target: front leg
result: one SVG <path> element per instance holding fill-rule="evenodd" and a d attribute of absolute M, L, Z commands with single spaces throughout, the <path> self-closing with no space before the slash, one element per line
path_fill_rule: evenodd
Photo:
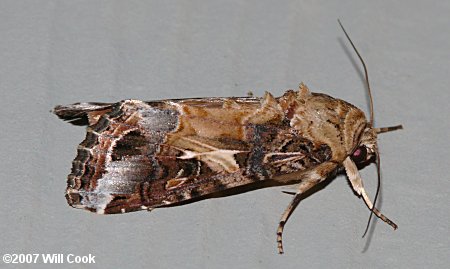
<path fill-rule="evenodd" d="M 395 231 L 398 227 L 396 224 L 385 216 L 376 208 L 374 206 L 367 194 L 364 188 L 362 180 L 358 170 L 355 164 L 348 156 L 343 163 L 348 177 L 353 189 L 358 195 L 362 197 L 365 203 L 370 210 L 379 218 L 391 226 Z"/>
<path fill-rule="evenodd" d="M 288 219 L 302 199 L 301 195 L 314 186 L 326 179 L 332 171 L 336 169 L 337 164 L 333 162 L 326 162 L 311 170 L 298 175 L 302 181 L 301 182 L 298 187 L 298 189 L 294 196 L 294 197 L 284 212 L 280 219 L 277 231 L 277 240 L 278 250 L 280 254 L 283 254 L 282 236 L 284 227 Z M 275 180 L 281 181 L 280 178 L 275 178 Z M 285 175 L 282 179 L 288 179 Z"/>

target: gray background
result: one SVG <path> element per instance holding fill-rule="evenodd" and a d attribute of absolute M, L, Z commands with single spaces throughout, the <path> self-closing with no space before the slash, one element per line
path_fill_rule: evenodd
<path fill-rule="evenodd" d="M 1 126 L 0 253 L 58 253 L 96 256 L 96 264 L 84 268 L 290 268 L 383 268 L 442 268 L 450 262 L 449 204 L 449 147 L 450 1 L 104 1 L 0 1 L 0 58 Z M 64 197 L 66 181 L 77 144 L 85 137 L 84 129 L 62 122 L 48 111 L 56 105 L 84 101 L 113 102 L 129 98 L 149 100 L 154 99 L 217 96 L 243 96 L 250 90 L 260 97 L 266 89 L 277 95 L 303 81 L 313 90 L 344 99 L 368 112 L 367 96 L 359 71 L 351 61 L 356 59 L 336 22 L 340 17 L 368 64 L 373 90 L 377 127 L 403 123 L 405 130 L 382 135 L 379 139 L 383 176 L 382 211 L 400 225 L 397 231 L 378 221 L 367 238 L 361 239 L 369 213 L 362 201 L 353 194 L 344 176 L 339 176 L 326 187 L 303 201 L 286 226 L 284 241 L 286 254 L 278 256 L 275 241 L 275 230 L 280 216 L 292 197 L 281 192 L 287 187 L 269 188 L 223 198 L 206 200 L 184 206 L 122 215 L 101 216 L 68 207 Z M 361 170 L 366 186 L 373 198 L 376 185 L 375 168 L 371 166 Z M 1 262 L 0 267 L 13 268 Z"/>

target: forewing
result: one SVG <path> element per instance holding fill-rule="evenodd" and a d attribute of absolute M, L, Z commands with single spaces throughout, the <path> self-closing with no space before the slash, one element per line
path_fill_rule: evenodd
<path fill-rule="evenodd" d="M 66 197 L 70 205 L 103 214 L 120 213 L 175 204 L 213 193 L 295 172 L 307 170 L 329 159 L 331 152 L 322 145 L 316 145 L 304 138 L 290 127 L 289 123 L 276 110 L 271 108 L 270 100 L 257 100 L 253 98 L 217 98 L 209 99 L 168 100 L 157 102 L 147 102 L 128 100 L 113 104 L 74 105 L 55 108 L 55 113 L 61 118 L 68 120 L 87 118 L 91 123 L 87 128 L 86 139 L 78 146 L 78 154 L 73 162 L 72 171 L 68 178 Z"/>

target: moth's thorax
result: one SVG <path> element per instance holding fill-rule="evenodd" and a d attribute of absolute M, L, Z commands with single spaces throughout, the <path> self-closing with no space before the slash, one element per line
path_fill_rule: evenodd
<path fill-rule="evenodd" d="M 334 98 L 324 94 L 316 93 L 312 93 L 302 84 L 299 92 L 287 91 L 280 99 L 280 104 L 285 105 L 286 115 L 290 120 L 291 127 L 295 128 L 301 135 L 318 144 L 325 144 L 329 146 L 333 153 L 333 160 L 340 162 L 352 153 L 359 143 L 367 123 L 364 113 L 356 107 L 342 100 Z"/>

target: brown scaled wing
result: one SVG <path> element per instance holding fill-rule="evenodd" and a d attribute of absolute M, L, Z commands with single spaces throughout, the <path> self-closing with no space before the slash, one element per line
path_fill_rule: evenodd
<path fill-rule="evenodd" d="M 85 209 L 102 214 L 121 213 L 175 204 L 213 193 L 256 182 L 270 179 L 276 176 L 309 169 L 331 158 L 331 151 L 327 145 L 316 145 L 304 138 L 289 126 L 289 122 L 284 113 L 280 113 L 277 100 L 270 96 L 262 98 L 209 98 L 154 101 L 146 102 L 134 100 L 127 100 L 113 104 L 95 103 L 79 103 L 71 105 L 55 107 L 54 113 L 63 119 L 77 125 L 88 125 L 85 140 L 79 145 L 67 183 L 66 198 L 71 206 Z"/>

